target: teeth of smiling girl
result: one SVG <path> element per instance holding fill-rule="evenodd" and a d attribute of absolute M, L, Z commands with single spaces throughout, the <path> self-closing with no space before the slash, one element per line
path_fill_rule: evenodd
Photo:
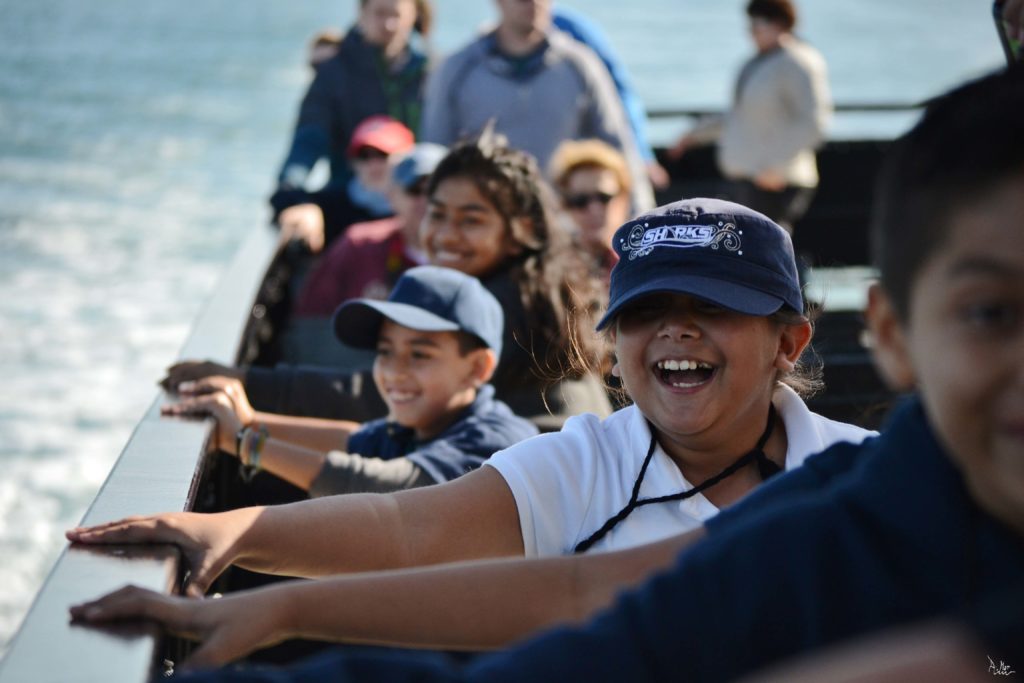
<path fill-rule="evenodd" d="M 705 369 L 709 370 L 713 368 L 711 365 L 704 362 L 692 360 L 664 360 L 657 363 L 658 369 L 672 371 Z"/>

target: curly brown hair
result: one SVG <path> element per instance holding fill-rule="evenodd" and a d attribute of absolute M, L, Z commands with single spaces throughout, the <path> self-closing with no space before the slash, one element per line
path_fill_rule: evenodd
<path fill-rule="evenodd" d="M 606 296 L 600 284 L 591 274 L 587 264 L 578 250 L 572 248 L 570 232 L 556 217 L 554 194 L 542 176 L 533 155 L 509 146 L 506 139 L 488 127 L 479 137 L 458 143 L 436 168 L 429 181 L 428 194 L 433 195 L 440 183 L 453 178 L 468 179 L 502 217 L 509 235 L 519 248 L 519 254 L 509 257 L 504 264 L 517 288 L 529 322 L 529 333 L 542 339 L 549 348 L 545 358 L 534 357 L 537 369 L 550 376 L 580 376 L 582 366 L 593 367 L 600 365 L 604 347 L 593 330 L 596 313 L 603 309 Z"/>

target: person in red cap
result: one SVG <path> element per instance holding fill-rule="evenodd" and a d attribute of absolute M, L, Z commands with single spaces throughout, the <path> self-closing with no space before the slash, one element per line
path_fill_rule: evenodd
<path fill-rule="evenodd" d="M 414 136 L 411 130 L 397 120 L 384 115 L 375 115 L 365 119 L 355 129 L 347 149 L 347 154 L 354 173 L 344 188 L 310 195 L 310 201 L 285 208 L 278 217 L 282 243 L 297 240 L 305 244 L 311 252 L 318 253 L 349 226 L 355 223 L 385 217 L 394 213 L 386 195 L 389 171 L 388 159 L 393 155 L 407 152 L 414 145 Z"/>

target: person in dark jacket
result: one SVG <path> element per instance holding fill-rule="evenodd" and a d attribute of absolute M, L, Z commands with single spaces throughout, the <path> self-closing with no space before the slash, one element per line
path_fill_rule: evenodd
<path fill-rule="evenodd" d="M 423 89 L 428 63 L 427 55 L 410 38 L 417 28 L 425 37 L 429 31 L 431 8 L 428 0 L 360 0 L 358 20 L 346 34 L 334 56 L 320 64 L 301 105 L 292 141 L 278 176 L 277 186 L 270 200 L 276 222 L 283 211 L 291 207 L 303 207 L 303 211 L 292 211 L 281 227 L 290 233 L 304 234 L 312 229 L 306 222 L 315 221 L 317 204 L 327 204 L 332 197 L 344 192 L 352 174 L 348 152 L 353 132 L 359 123 L 373 115 L 387 115 L 401 122 L 414 132 L 418 131 Z M 306 183 L 316 163 L 323 158 L 330 162 L 330 179 L 318 192 L 311 192 Z"/>

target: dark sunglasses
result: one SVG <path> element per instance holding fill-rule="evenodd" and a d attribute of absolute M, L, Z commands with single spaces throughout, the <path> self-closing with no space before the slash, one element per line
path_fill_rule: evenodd
<path fill-rule="evenodd" d="M 615 195 L 597 191 L 597 192 L 566 195 L 563 200 L 567 207 L 573 209 L 585 209 L 593 202 L 598 202 L 603 206 L 607 206 L 611 200 L 615 198 Z"/>
<path fill-rule="evenodd" d="M 427 191 L 428 180 L 427 178 L 423 178 L 412 185 L 403 189 L 404 193 L 412 197 L 417 197 L 425 195 Z"/>
<path fill-rule="evenodd" d="M 358 149 L 354 155 L 355 159 L 362 161 L 385 159 L 388 157 L 388 154 L 378 149 L 369 146 L 365 146 Z"/>

